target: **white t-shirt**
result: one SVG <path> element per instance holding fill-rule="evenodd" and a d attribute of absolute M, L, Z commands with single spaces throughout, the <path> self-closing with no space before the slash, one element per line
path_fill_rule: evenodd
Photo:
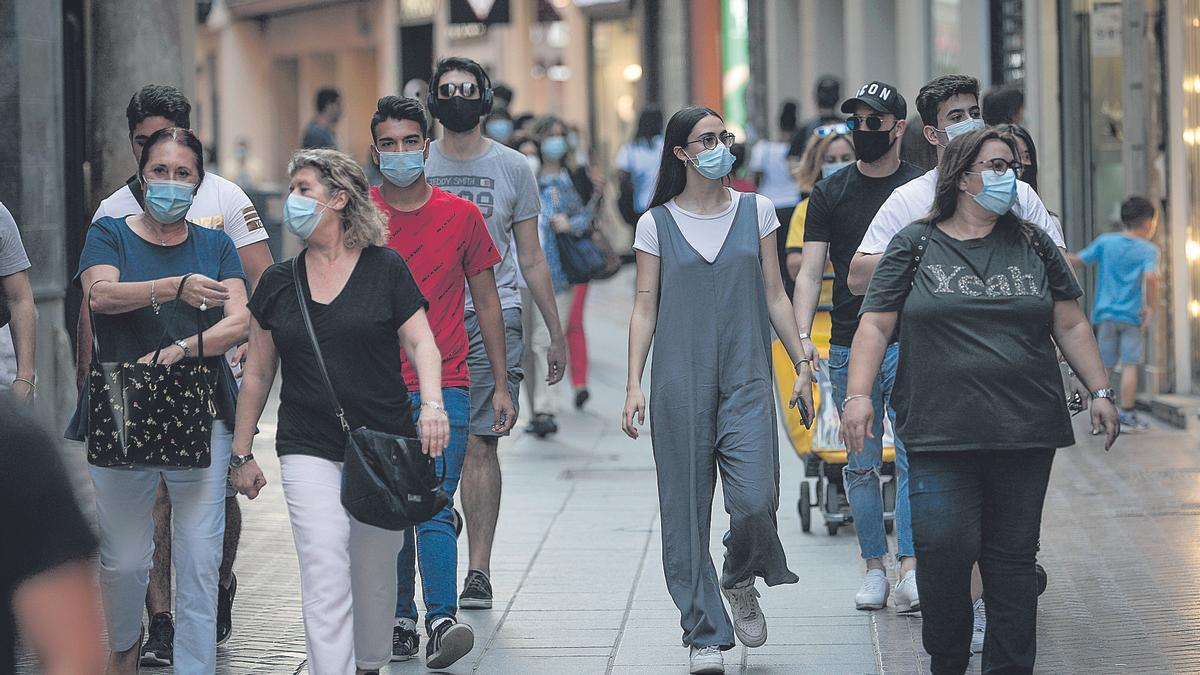
<path fill-rule="evenodd" d="M 875 215 L 857 251 L 869 255 L 883 254 L 893 237 L 907 226 L 927 216 L 934 203 L 938 171 L 935 167 L 923 175 L 895 189 Z M 1059 223 L 1047 210 L 1041 200 L 1028 184 L 1017 181 L 1017 201 L 1013 208 L 1013 213 L 1020 218 L 1029 222 L 1046 232 L 1058 247 L 1065 248 L 1065 243 Z"/>
<path fill-rule="evenodd" d="M 760 140 L 751 147 L 749 170 L 762 174 L 761 182 L 758 186 L 758 192 L 770 198 L 777 208 L 790 208 L 796 206 L 799 201 L 799 192 L 797 186 L 790 173 L 787 156 L 790 144 L 786 142 Z"/>
<path fill-rule="evenodd" d="M 665 204 L 688 243 L 708 262 L 713 262 L 722 248 L 733 223 L 741 193 L 729 188 L 731 203 L 728 208 L 717 214 L 697 214 L 683 210 L 673 199 Z M 652 214 L 646 211 L 637 223 L 633 248 L 660 257 L 657 227 Z M 773 202 L 764 195 L 755 194 L 760 239 L 764 238 L 780 227 Z"/>
<path fill-rule="evenodd" d="M 224 230 L 238 248 L 268 239 L 268 235 L 254 206 L 243 190 L 236 184 L 214 173 L 206 172 L 186 217 L 187 221 L 206 228 Z M 119 218 L 144 213 L 128 185 L 125 185 L 101 202 L 91 221 L 93 222 L 103 217 Z"/>
<path fill-rule="evenodd" d="M 661 134 L 648 143 L 640 140 L 622 145 L 615 160 L 615 168 L 630 174 L 634 189 L 634 197 L 635 207 L 639 213 L 644 213 L 648 208 L 656 187 L 664 140 Z"/>

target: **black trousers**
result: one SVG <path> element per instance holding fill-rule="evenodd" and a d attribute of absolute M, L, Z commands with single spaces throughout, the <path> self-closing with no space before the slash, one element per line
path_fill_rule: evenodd
<path fill-rule="evenodd" d="M 970 583 L 972 564 L 978 560 L 983 581 L 987 623 L 981 672 L 988 674 L 1032 673 L 1036 656 L 1037 579 L 1035 569 L 1043 505 L 1055 451 L 1050 449 L 941 452 L 909 448 L 909 491 L 917 569 L 917 583 L 923 618 L 923 643 L 934 675 L 965 673 L 969 664 L 973 619 Z"/>

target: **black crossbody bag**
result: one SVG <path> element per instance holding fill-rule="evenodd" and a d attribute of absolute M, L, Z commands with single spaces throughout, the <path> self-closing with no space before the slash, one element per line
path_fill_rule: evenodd
<path fill-rule="evenodd" d="M 293 277 L 299 306 L 323 382 L 346 437 L 345 453 L 341 487 L 341 503 L 348 513 L 362 523 L 389 530 L 403 530 L 429 520 L 450 502 L 442 487 L 445 464 L 439 477 L 434 459 L 422 453 L 420 440 L 362 427 L 351 430 L 331 382 L 309 313 L 299 271 L 302 253 L 293 260 Z"/>

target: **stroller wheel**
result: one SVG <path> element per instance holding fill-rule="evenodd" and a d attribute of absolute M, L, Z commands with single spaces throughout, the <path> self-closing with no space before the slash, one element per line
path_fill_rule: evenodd
<path fill-rule="evenodd" d="M 831 536 L 836 536 L 838 532 L 839 526 L 837 523 L 826 523 L 827 533 Z"/>
<path fill-rule="evenodd" d="M 798 509 L 802 531 L 806 533 L 810 531 L 811 527 L 811 515 L 810 486 L 808 481 L 802 480 L 800 484 L 800 494 L 798 502 Z"/>
<path fill-rule="evenodd" d="M 1038 596 L 1042 595 L 1046 589 L 1048 584 L 1048 579 L 1047 574 L 1043 566 L 1039 563 L 1035 563 L 1035 572 L 1037 577 L 1038 589 Z"/>

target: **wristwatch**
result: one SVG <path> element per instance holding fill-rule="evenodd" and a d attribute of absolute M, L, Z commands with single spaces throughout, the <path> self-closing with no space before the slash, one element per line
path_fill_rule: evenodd
<path fill-rule="evenodd" d="M 184 339 L 180 339 L 173 342 L 182 349 L 185 358 L 190 357 L 190 350 L 187 345 L 186 341 Z"/>
<path fill-rule="evenodd" d="M 799 339 L 802 340 L 811 339 L 809 333 L 805 332 L 801 332 L 799 335 Z"/>
<path fill-rule="evenodd" d="M 1103 388 L 1090 392 L 1090 399 L 1094 400 L 1104 398 L 1104 399 L 1115 400 L 1115 392 L 1113 388 Z"/>
<path fill-rule="evenodd" d="M 230 467 L 234 469 L 238 468 L 251 461 L 255 458 L 252 453 L 249 453 L 245 455 L 232 454 L 230 460 Z"/>

